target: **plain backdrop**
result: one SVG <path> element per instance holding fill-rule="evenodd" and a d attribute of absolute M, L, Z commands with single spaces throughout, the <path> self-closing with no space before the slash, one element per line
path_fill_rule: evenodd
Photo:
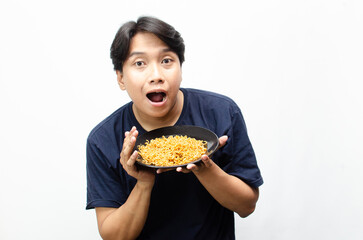
<path fill-rule="evenodd" d="M 0 0 L 0 240 L 21 239 L 99 239 L 94 210 L 86 211 L 86 170 L 85 145 L 88 134 L 93 127 L 119 107 L 131 100 L 126 93 L 119 90 L 109 55 L 109 47 L 120 25 L 141 15 L 155 16 L 173 25 L 183 36 L 186 46 L 186 61 L 183 67 L 183 87 L 201 88 L 228 95 L 237 102 L 243 113 L 265 182 L 261 187 L 256 211 L 249 218 L 242 219 L 236 216 L 236 239 L 266 240 L 345 239 L 363 239 L 363 189 L 361 185 L 363 178 L 363 149 L 362 145 L 363 99 L 362 95 L 363 65 L 363 2 L 359 0 L 253 1 L 165 1 L 161 0 L 117 1 L 50 1 Z"/>

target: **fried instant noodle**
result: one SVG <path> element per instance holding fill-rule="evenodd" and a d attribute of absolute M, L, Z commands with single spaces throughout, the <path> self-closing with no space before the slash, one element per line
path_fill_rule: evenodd
<path fill-rule="evenodd" d="M 176 135 L 166 137 L 164 136 L 147 141 L 144 145 L 138 145 L 138 151 L 143 159 L 142 163 L 157 166 L 170 166 L 186 164 L 199 159 L 202 155 L 206 153 L 207 149 L 207 142 L 202 140 L 198 140 L 194 138 L 183 136 Z"/>

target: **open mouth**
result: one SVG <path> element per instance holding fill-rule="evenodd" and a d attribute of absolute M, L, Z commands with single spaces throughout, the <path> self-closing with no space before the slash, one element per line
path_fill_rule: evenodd
<path fill-rule="evenodd" d="M 163 102 L 165 100 L 166 94 L 163 92 L 154 92 L 152 93 L 148 93 L 147 96 L 150 101 L 155 102 Z"/>

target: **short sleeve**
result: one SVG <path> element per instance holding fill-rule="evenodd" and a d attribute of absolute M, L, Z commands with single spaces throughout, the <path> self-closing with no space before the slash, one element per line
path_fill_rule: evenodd
<path fill-rule="evenodd" d="M 122 187 L 120 176 L 117 169 L 113 168 L 105 156 L 98 147 L 96 142 L 94 140 L 96 139 L 89 137 L 87 141 L 87 147 L 86 151 L 87 157 L 87 204 L 86 209 L 91 209 L 97 207 L 113 207 L 117 208 L 122 205 L 125 201 L 125 197 L 122 192 L 121 185 Z"/>
<path fill-rule="evenodd" d="M 227 143 L 223 149 L 222 147 L 222 157 L 224 164 L 223 168 L 226 172 L 239 178 L 245 182 L 249 185 L 253 187 L 258 187 L 263 184 L 263 180 L 257 163 L 255 154 L 247 133 L 247 129 L 241 112 L 239 109 L 233 113 L 231 119 L 231 126 L 227 132 L 228 139 Z"/>

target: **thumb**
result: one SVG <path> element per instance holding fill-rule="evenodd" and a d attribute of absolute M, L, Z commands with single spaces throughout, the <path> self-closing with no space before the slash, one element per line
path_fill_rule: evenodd
<path fill-rule="evenodd" d="M 220 137 L 219 140 L 219 148 L 223 147 L 227 142 L 228 138 L 228 136 L 226 135 L 224 135 Z"/>
<path fill-rule="evenodd" d="M 203 155 L 201 159 L 202 159 L 202 161 L 207 168 L 211 167 L 212 166 L 212 162 L 210 158 L 206 155 Z"/>

